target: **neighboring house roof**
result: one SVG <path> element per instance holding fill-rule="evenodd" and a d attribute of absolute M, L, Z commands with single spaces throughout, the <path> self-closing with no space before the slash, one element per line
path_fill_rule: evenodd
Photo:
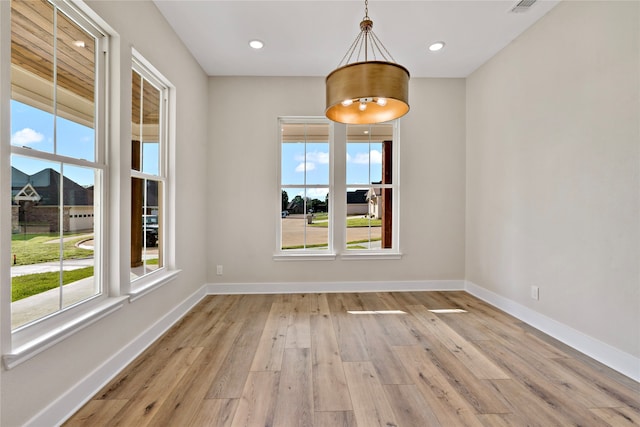
<path fill-rule="evenodd" d="M 44 206 L 54 206 L 59 204 L 60 187 L 61 183 L 59 172 L 49 168 L 44 169 L 32 175 L 28 175 L 12 166 L 12 196 L 14 197 L 19 194 L 28 184 L 40 197 L 39 205 Z M 63 176 L 63 199 L 64 205 L 93 205 L 93 187 L 86 188 Z"/>
<path fill-rule="evenodd" d="M 20 201 L 33 201 L 37 202 L 42 198 L 33 187 L 30 183 L 28 183 L 19 191 L 18 191 L 13 200 Z"/>
<path fill-rule="evenodd" d="M 366 189 L 359 189 L 361 190 L 350 191 L 352 192 L 347 192 L 347 204 L 365 204 L 368 202 L 367 199 L 368 190 Z"/>

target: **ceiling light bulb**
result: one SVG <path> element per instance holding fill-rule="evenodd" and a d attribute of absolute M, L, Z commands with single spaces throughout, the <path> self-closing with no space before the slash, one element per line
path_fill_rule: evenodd
<path fill-rule="evenodd" d="M 262 41 L 258 40 L 252 40 L 249 42 L 249 46 L 254 49 L 261 49 L 264 47 L 264 43 Z"/>
<path fill-rule="evenodd" d="M 85 42 L 81 40 L 77 40 L 72 43 L 77 47 L 84 48 L 85 46 Z"/>
<path fill-rule="evenodd" d="M 379 106 L 384 107 L 387 103 L 387 102 L 386 98 L 378 98 L 376 102 Z"/>
<path fill-rule="evenodd" d="M 367 107 L 366 102 L 360 102 L 359 106 L 359 110 L 361 111 L 365 111 Z"/>
<path fill-rule="evenodd" d="M 429 50 L 433 52 L 435 52 L 441 50 L 445 45 L 445 43 L 440 41 L 438 42 L 433 43 L 429 46 Z"/>
<path fill-rule="evenodd" d="M 347 107 L 351 105 L 352 105 L 353 101 L 354 100 L 348 99 L 346 100 L 345 100 L 341 102 L 342 106 Z"/>

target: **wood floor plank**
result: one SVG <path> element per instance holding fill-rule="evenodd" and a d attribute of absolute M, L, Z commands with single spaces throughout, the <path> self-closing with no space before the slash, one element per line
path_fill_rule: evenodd
<path fill-rule="evenodd" d="M 543 400 L 555 416 L 564 418 L 565 422 L 575 422 L 579 425 L 597 425 L 602 423 L 600 419 L 592 413 L 588 411 L 589 407 L 584 405 L 581 401 L 582 399 L 562 384 L 558 384 L 539 374 L 537 370 L 517 354 L 493 341 L 480 341 L 476 344 L 508 373 L 512 378 L 527 388 L 528 393 Z"/>
<path fill-rule="evenodd" d="M 280 371 L 287 335 L 287 331 L 290 321 L 292 307 L 290 303 L 277 303 L 273 303 L 265 324 L 259 341 L 251 367 L 250 371 L 261 371 L 265 370 Z"/>
<path fill-rule="evenodd" d="M 498 338 L 513 345 L 519 345 L 527 351 L 536 353 L 537 357 L 548 358 L 567 357 L 567 355 L 559 349 L 542 341 L 537 337 L 529 333 L 523 328 L 524 323 L 496 308 L 467 294 L 454 292 L 445 297 L 454 301 L 468 311 L 468 317 L 474 320 L 469 322 L 471 327 L 476 328 L 481 328 L 487 334 L 489 339 L 494 339 Z"/>
<path fill-rule="evenodd" d="M 314 421 L 314 427 L 358 427 L 353 411 L 329 412 L 320 412 L 316 411 Z"/>
<path fill-rule="evenodd" d="M 410 385 L 384 385 L 384 390 L 398 421 L 398 426 L 424 426 L 437 427 L 442 425 L 416 386 L 412 384 Z"/>
<path fill-rule="evenodd" d="M 403 318 L 409 316 L 405 314 L 400 314 L 396 315 L 385 315 L 375 316 L 379 326 L 385 334 L 387 343 L 391 346 L 409 346 L 419 344 L 418 338 L 412 334 L 411 330 L 407 328 L 407 324 L 403 322 Z"/>
<path fill-rule="evenodd" d="M 521 427 L 523 424 L 512 414 L 481 414 L 477 417 L 483 425 L 487 427 Z"/>
<path fill-rule="evenodd" d="M 394 347 L 400 359 L 406 368 L 423 397 L 430 404 L 431 408 L 442 425 L 447 426 L 454 425 L 481 426 L 471 405 L 451 386 L 447 380 L 432 363 L 425 350 L 421 346 Z"/>
<path fill-rule="evenodd" d="M 220 323 L 226 322 L 230 311 L 235 309 L 241 298 L 241 295 L 234 295 L 229 298 L 219 295 L 212 295 L 203 299 L 203 304 L 198 304 L 199 309 L 197 317 L 192 318 L 193 326 L 180 345 L 186 347 L 192 346 L 195 347 L 204 347 L 210 344 L 210 337 L 216 333 L 216 329 Z"/>
<path fill-rule="evenodd" d="M 377 376 L 374 366 L 369 362 L 344 362 L 343 364 L 348 387 L 351 395 L 355 415 L 358 425 L 370 427 L 380 426 L 385 427 L 398 425 L 395 415 L 387 398 L 383 388 Z"/>
<path fill-rule="evenodd" d="M 421 347 L 425 350 L 424 355 L 429 359 L 431 363 L 442 375 L 456 391 L 463 398 L 471 405 L 477 414 L 488 414 L 509 413 L 510 411 L 505 401 L 498 395 L 491 393 L 491 387 L 485 380 L 479 379 L 464 365 L 460 363 L 453 353 L 440 342 L 436 342 L 426 347 Z"/>
<path fill-rule="evenodd" d="M 359 322 L 360 334 L 363 340 L 369 359 L 375 368 L 378 376 L 382 384 L 411 384 L 411 380 L 408 375 L 401 362 L 397 359 L 396 355 L 392 350 L 390 343 L 391 339 L 384 329 L 380 325 L 377 317 L 386 317 L 399 316 L 394 314 L 374 315 L 367 314 L 355 316 Z"/>
<path fill-rule="evenodd" d="M 301 349 L 289 349 L 285 350 L 278 392 L 278 397 L 274 420 L 274 426 L 297 426 L 301 427 L 306 426 L 313 426 L 314 417 L 311 350 L 306 348 Z"/>
<path fill-rule="evenodd" d="M 640 383 L 634 382 L 628 378 L 623 384 L 618 381 L 619 373 L 615 373 L 603 372 L 593 369 L 591 364 L 587 364 L 582 361 L 571 358 L 560 358 L 553 361 L 563 366 L 590 383 L 591 387 L 608 395 L 613 398 L 621 404 L 620 406 L 625 406 L 640 414 Z"/>
<path fill-rule="evenodd" d="M 238 406 L 232 421 L 232 427 L 257 427 L 272 426 L 279 383 L 280 372 L 274 371 L 259 371 L 255 372 L 249 372 Z"/>
<path fill-rule="evenodd" d="M 331 312 L 331 316 L 342 361 L 362 361 L 369 360 L 369 356 L 356 318 L 357 314 L 349 314 L 348 311 L 362 311 L 363 308 L 360 302 L 352 298 L 345 298 L 345 294 L 332 294 L 328 296 L 329 305 Z"/>
<path fill-rule="evenodd" d="M 593 408 L 589 410 L 611 426 L 621 427 L 626 426 L 640 426 L 640 416 L 634 411 L 628 408 L 623 407 L 621 408 Z"/>
<path fill-rule="evenodd" d="M 528 387 L 516 380 L 487 380 L 488 385 L 493 388 L 492 394 L 501 397 L 506 401 L 510 408 L 517 426 L 525 425 L 533 427 L 540 427 L 570 425 L 570 421 L 562 414 L 556 411 L 548 403 L 543 396 L 532 393 Z M 502 418 L 502 422 L 506 419 Z"/>
<path fill-rule="evenodd" d="M 140 390 L 136 396 L 130 399 L 124 407 L 112 420 L 110 424 L 114 426 L 122 425 L 127 426 L 133 425 L 138 426 L 143 426 L 150 425 L 151 421 L 161 406 L 198 356 L 203 349 L 200 347 L 181 347 L 175 350 L 164 369 L 155 376 L 144 389 Z"/>
<path fill-rule="evenodd" d="M 206 396 L 211 386 L 219 372 L 231 348 L 241 331 L 243 322 L 229 322 L 225 321 L 216 323 L 216 328 L 212 329 L 211 339 L 216 343 L 212 346 L 205 347 L 193 364 L 159 409 L 153 420 L 154 426 L 162 426 L 191 425 L 193 416 L 202 401 Z"/>
<path fill-rule="evenodd" d="M 494 363 L 481 353 L 470 343 L 463 338 L 431 312 L 421 305 L 419 306 L 407 306 L 408 310 L 429 330 L 429 333 L 436 337 L 479 379 L 509 379 L 508 375 Z"/>
<path fill-rule="evenodd" d="M 314 404 L 315 411 L 349 411 L 353 409 L 343 370 L 342 361 L 339 355 L 339 350 L 331 318 L 329 315 L 312 315 L 310 319 L 311 325 L 311 341 L 313 372 Z"/>
<path fill-rule="evenodd" d="M 242 334 L 239 334 L 233 343 L 224 361 L 212 383 L 206 396 L 207 399 L 222 398 L 239 398 L 242 392 L 247 377 L 254 358 L 257 346 L 265 325 L 268 314 L 264 309 L 257 308 L 248 311 L 242 324 Z M 268 304 L 267 300 L 262 303 Z"/>
<path fill-rule="evenodd" d="M 199 426 L 224 427 L 230 427 L 232 422 L 233 416 L 236 411 L 238 403 L 238 399 L 207 399 L 198 401 L 198 405 L 193 414 L 192 421 L 186 424 L 170 424 L 174 426 L 191 426 L 195 427 Z"/>
<path fill-rule="evenodd" d="M 292 299 L 291 306 L 292 311 L 287 329 L 285 348 L 310 348 L 310 322 L 311 302 L 309 297 L 304 294 L 295 294 Z"/>
<path fill-rule="evenodd" d="M 130 399 L 136 396 L 140 391 L 148 387 L 149 382 L 159 375 L 175 352 L 184 338 L 184 334 L 179 330 L 185 323 L 186 319 L 184 318 L 169 329 L 159 340 L 154 343 L 141 355 L 137 358 L 102 389 L 98 394 L 97 398 L 105 400 Z"/>
<path fill-rule="evenodd" d="M 310 314 L 323 315 L 329 315 L 330 311 L 327 298 L 327 294 L 309 294 L 310 306 Z"/>
<path fill-rule="evenodd" d="M 76 413 L 72 419 L 63 424 L 64 427 L 82 427 L 90 425 L 96 427 L 109 426 L 112 420 L 115 416 L 129 401 L 125 399 L 120 400 L 91 400 Z"/>
<path fill-rule="evenodd" d="M 609 395 L 604 391 L 594 388 L 591 379 L 586 379 L 582 378 L 569 369 L 560 364 L 556 363 L 556 359 L 548 359 L 536 357 L 518 346 L 515 347 L 501 342 L 500 345 L 509 350 L 513 356 L 514 361 L 520 360 L 524 362 L 517 366 L 523 366 L 530 374 L 535 372 L 535 376 L 562 390 L 566 393 L 570 393 L 572 397 L 572 401 L 586 408 L 599 407 L 615 407 L 619 405 L 619 400 Z"/>

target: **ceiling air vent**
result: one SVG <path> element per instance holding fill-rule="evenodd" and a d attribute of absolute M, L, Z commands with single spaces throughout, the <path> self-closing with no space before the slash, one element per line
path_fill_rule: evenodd
<path fill-rule="evenodd" d="M 522 13 L 528 11 L 531 6 L 537 1 L 535 0 L 520 0 L 516 5 L 512 7 L 510 11 L 513 13 Z"/>

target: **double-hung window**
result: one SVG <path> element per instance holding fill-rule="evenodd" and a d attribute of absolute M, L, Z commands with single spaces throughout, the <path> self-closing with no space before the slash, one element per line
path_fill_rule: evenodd
<path fill-rule="evenodd" d="M 168 211 L 167 206 L 168 140 L 169 83 L 138 54 L 134 54 L 132 80 L 131 188 L 131 252 L 130 269 L 132 291 L 146 286 L 153 281 L 158 272 L 165 271 L 167 256 L 167 235 Z"/>
<path fill-rule="evenodd" d="M 400 257 L 398 239 L 398 121 L 367 125 L 347 125 L 330 122 L 323 118 L 279 118 L 280 140 L 280 188 L 281 198 L 278 207 L 279 221 L 276 259 L 318 257 L 328 259 L 326 255 L 339 256 L 345 260 L 368 256 L 395 258 Z"/>
<path fill-rule="evenodd" d="M 347 125 L 346 160 L 346 194 L 347 212 L 345 228 L 346 232 L 346 250 L 351 253 L 398 252 L 395 209 L 397 205 L 397 167 L 394 139 L 398 137 L 395 123 L 383 123 L 367 125 Z"/>
<path fill-rule="evenodd" d="M 329 193 L 330 189 L 330 123 L 325 119 L 303 118 L 280 119 L 281 162 L 280 173 L 281 204 L 279 204 L 280 226 L 279 251 L 293 253 L 319 253 L 326 254 L 331 247 L 331 233 Z"/>
<path fill-rule="evenodd" d="M 107 37 L 91 20 L 67 3 L 43 1 L 11 1 L 11 98 L 10 102 L 11 224 L 11 327 L 14 335 L 36 327 L 46 326 L 46 321 L 73 310 L 104 295 L 104 206 L 106 170 L 105 155 L 105 81 Z"/>

